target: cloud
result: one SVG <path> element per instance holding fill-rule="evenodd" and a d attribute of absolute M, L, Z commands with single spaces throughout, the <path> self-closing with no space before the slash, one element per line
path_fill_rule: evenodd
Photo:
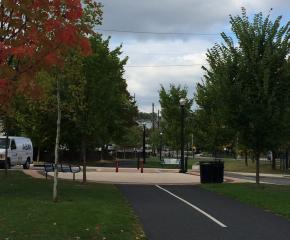
<path fill-rule="evenodd" d="M 157 0 L 159 1 L 151 0 L 142 1 L 126 0 L 107 0 L 103 2 L 104 6 L 104 15 L 103 28 L 126 29 L 132 30 L 172 32 L 185 32 L 190 31 L 197 32 L 206 30 L 207 31 L 215 31 L 215 26 L 224 22 L 228 15 L 225 5 L 229 6 L 233 5 L 232 1 L 225 0 L 213 1 L 208 1 L 198 0 L 194 1 L 190 0 Z"/>
<path fill-rule="evenodd" d="M 230 32 L 229 19 L 229 15 L 241 14 L 241 7 L 246 7 L 248 14 L 252 15 L 261 11 L 266 15 L 273 7 L 272 16 L 275 17 L 281 14 L 289 19 L 290 5 L 290 0 L 207 0 L 134 0 L 103 0 L 104 8 L 104 16 L 103 25 L 99 28 L 104 29 L 157 32 L 168 32 L 215 33 L 219 33 L 223 31 Z M 136 95 L 137 102 L 141 110 L 150 111 L 152 102 L 158 103 L 158 92 L 161 84 L 168 87 L 170 83 L 187 85 L 192 97 L 195 84 L 203 77 L 203 72 L 200 65 L 194 64 L 205 64 L 205 54 L 207 49 L 213 46 L 214 42 L 221 42 L 220 36 L 216 35 L 209 36 L 195 35 L 164 35 L 142 34 L 117 33 L 112 32 L 111 49 L 123 43 L 124 56 L 129 55 L 128 66 L 175 65 L 194 65 L 191 67 L 158 67 L 152 68 L 146 67 L 134 68 L 127 67 L 125 76 L 127 80 L 129 92 Z M 104 36 L 108 36 L 107 32 Z"/>
<path fill-rule="evenodd" d="M 201 65 L 206 64 L 205 53 L 210 43 L 202 39 L 192 39 L 187 41 L 181 40 L 171 40 L 155 41 L 151 40 L 139 41 L 132 41 L 123 46 L 124 53 L 130 56 L 126 73 L 126 77 L 128 84 L 128 88 L 131 93 L 136 95 L 137 102 L 142 110 L 150 109 L 152 102 L 156 103 L 158 108 L 158 90 L 160 89 L 160 85 L 167 87 L 171 84 L 179 84 L 183 86 L 187 86 L 191 97 L 193 96 L 193 91 L 197 82 L 201 80 L 202 72 Z M 140 67 L 133 67 L 135 66 L 142 66 Z"/>
<path fill-rule="evenodd" d="M 128 30 L 143 31 L 179 32 L 220 32 L 220 30 L 228 20 L 229 14 L 238 14 L 243 6 L 247 8 L 251 12 L 257 12 L 262 11 L 267 13 L 271 7 L 280 12 L 282 11 L 286 13 L 285 9 L 287 9 L 289 13 L 290 4 L 290 0 L 254 0 L 205 0 L 147 0 L 104 0 L 104 15 L 103 28 L 124 29 Z"/>

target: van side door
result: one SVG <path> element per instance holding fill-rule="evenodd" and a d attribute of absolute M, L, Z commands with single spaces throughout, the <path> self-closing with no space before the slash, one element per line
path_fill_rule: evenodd
<path fill-rule="evenodd" d="M 18 157 L 16 143 L 14 139 L 11 139 L 10 150 L 10 161 L 11 165 L 17 165 L 18 163 Z"/>

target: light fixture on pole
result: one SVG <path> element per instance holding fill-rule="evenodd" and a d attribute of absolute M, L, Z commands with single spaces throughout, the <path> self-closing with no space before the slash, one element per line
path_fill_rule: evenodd
<path fill-rule="evenodd" d="M 143 123 L 143 162 L 145 165 L 146 161 L 146 147 L 145 143 L 146 139 L 146 125 L 147 124 Z"/>
<path fill-rule="evenodd" d="M 181 98 L 179 102 L 181 110 L 181 133 L 180 138 L 181 136 L 180 142 L 181 152 L 180 167 L 180 171 L 181 173 L 185 173 L 187 170 L 186 168 L 185 170 L 184 147 L 184 126 L 185 110 L 186 99 L 182 98 Z"/>

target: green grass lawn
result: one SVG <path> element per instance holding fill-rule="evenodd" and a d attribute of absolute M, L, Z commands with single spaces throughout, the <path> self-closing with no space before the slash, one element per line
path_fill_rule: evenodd
<path fill-rule="evenodd" d="M 15 171 L 10 171 L 7 178 L 4 177 L 4 172 L 0 170 L 0 204 L 1 208 L 0 213 L 0 239 L 40 240 L 60 240 L 87 239 L 116 240 L 145 239 L 144 234 L 133 212 L 119 190 L 114 185 L 90 184 L 84 184 L 76 182 L 62 181 L 59 182 L 59 202 L 55 203 L 52 202 L 52 181 L 34 179 L 25 175 L 21 172 Z"/>
<path fill-rule="evenodd" d="M 257 186 L 256 184 L 252 184 L 210 184 L 200 185 L 205 189 L 219 193 L 240 201 L 244 203 L 250 204 L 270 211 L 273 213 L 281 215 L 286 217 L 290 219 L 290 186 L 267 185 L 263 185 Z"/>
<path fill-rule="evenodd" d="M 225 159 L 221 159 L 224 161 L 224 165 L 225 171 L 238 172 L 244 172 L 255 173 L 256 169 L 255 162 L 253 163 L 250 159 L 248 162 L 248 166 L 245 165 L 244 160 L 228 159 L 223 158 Z M 162 166 L 160 163 L 159 157 L 152 157 L 152 156 L 148 158 L 147 157 L 145 167 L 152 168 L 160 168 L 160 167 L 172 169 L 173 168 L 180 168 L 176 165 L 166 165 Z M 263 173 L 270 173 L 274 174 L 277 173 L 277 174 L 281 173 L 290 174 L 289 170 L 286 172 L 280 169 L 272 170 L 271 163 L 269 162 L 261 161 L 260 164 L 260 172 Z M 196 165 L 201 161 L 214 161 L 213 158 L 194 158 L 196 159 L 189 158 L 188 163 L 188 169 L 192 169 L 192 165 Z"/>
<path fill-rule="evenodd" d="M 253 162 L 250 160 L 248 160 L 248 166 L 246 166 L 244 160 L 228 159 L 221 159 L 224 161 L 224 165 L 225 171 L 238 172 L 244 172 L 255 173 L 256 171 L 256 167 L 255 162 Z M 289 169 L 288 171 L 279 170 L 281 169 L 272 170 L 271 163 L 272 162 L 264 161 L 260 161 L 260 172 L 263 173 L 279 174 L 283 173 L 286 174 L 290 174 L 290 173 Z M 198 161 L 205 161 L 210 160 L 212 159 L 200 158 L 195 158 L 197 164 Z"/>
<path fill-rule="evenodd" d="M 157 157 L 150 156 L 150 157 L 146 159 L 146 162 L 145 167 L 150 168 L 158 168 L 175 169 L 179 169 L 179 166 L 177 165 L 161 165 L 160 160 L 160 159 L 161 158 Z M 190 159 L 188 161 L 188 169 L 191 169 L 193 164 L 196 164 L 197 162 L 196 160 Z"/>

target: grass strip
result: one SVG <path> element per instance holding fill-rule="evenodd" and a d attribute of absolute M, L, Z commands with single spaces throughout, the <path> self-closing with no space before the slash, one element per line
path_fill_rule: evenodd
<path fill-rule="evenodd" d="M 62 181 L 59 182 L 59 202 L 55 203 L 52 202 L 52 181 L 47 180 L 34 179 L 25 175 L 19 171 L 9 171 L 8 177 L 4 177 L 4 171 L 0 171 L 0 203 L 1 207 L 0 216 L 0 233 L 1 239 L 18 240 L 31 240 L 35 239 L 50 240 L 92 239 L 93 240 L 116 240 L 145 239 L 144 234 L 133 212 L 121 193 L 114 185 L 94 184 L 83 184 L 78 182 Z"/>
<path fill-rule="evenodd" d="M 229 197 L 237 200 L 241 202 L 256 206 L 257 207 L 262 208 L 271 212 L 285 217 L 290 219 L 290 186 L 285 186 L 271 185 L 261 184 L 259 187 L 255 184 L 248 183 L 234 184 L 205 184 L 200 186 L 206 189 Z"/>

